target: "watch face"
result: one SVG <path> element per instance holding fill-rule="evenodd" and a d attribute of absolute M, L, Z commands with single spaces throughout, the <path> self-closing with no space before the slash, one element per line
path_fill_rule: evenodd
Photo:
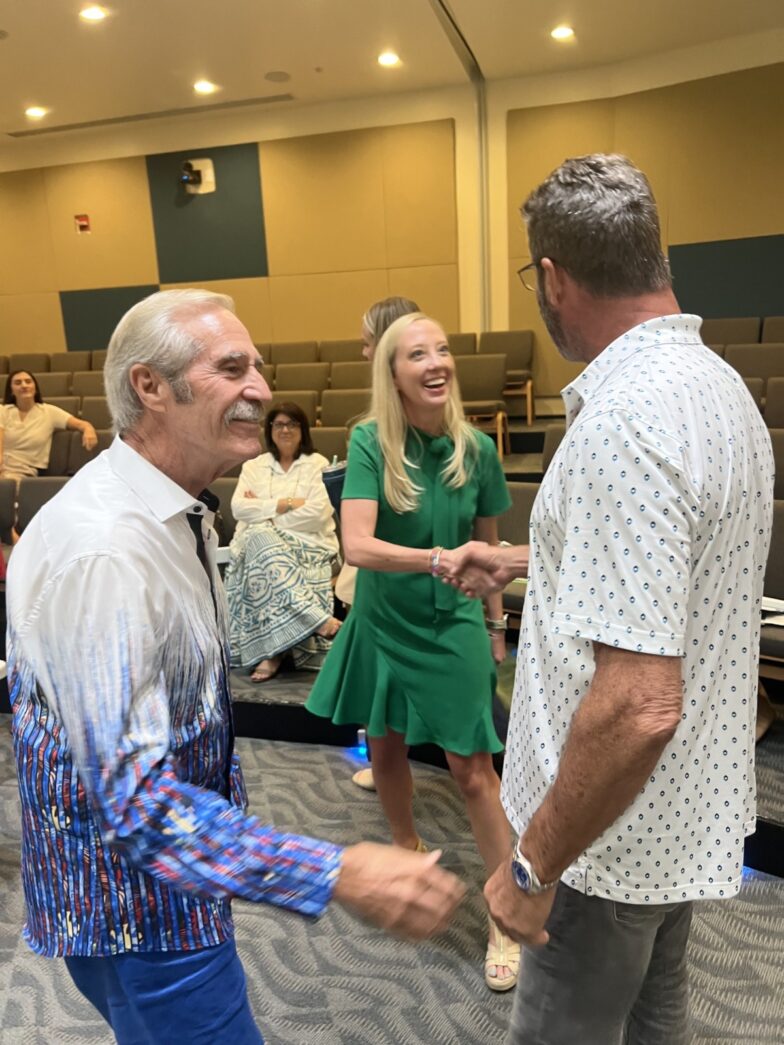
<path fill-rule="evenodd" d="M 518 860 L 513 860 L 512 865 L 512 869 L 516 882 L 520 889 L 526 892 L 530 890 L 532 884 L 530 875 L 522 864 Z"/>

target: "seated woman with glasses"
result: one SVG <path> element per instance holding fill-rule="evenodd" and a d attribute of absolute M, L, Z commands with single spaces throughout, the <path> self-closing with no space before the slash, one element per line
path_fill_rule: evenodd
<path fill-rule="evenodd" d="M 274 403 L 265 416 L 265 440 L 269 451 L 244 464 L 230 507 L 238 524 L 230 548 L 231 557 L 225 579 L 229 607 L 232 666 L 253 668 L 249 680 L 259 684 L 276 676 L 287 654 L 292 656 L 295 668 L 318 670 L 341 623 L 333 617 L 332 565 L 338 550 L 333 511 L 320 473 L 329 464 L 323 456 L 314 452 L 307 417 L 296 403 Z"/>

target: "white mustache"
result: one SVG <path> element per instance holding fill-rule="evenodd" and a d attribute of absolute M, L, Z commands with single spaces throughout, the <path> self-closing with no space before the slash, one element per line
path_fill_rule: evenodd
<path fill-rule="evenodd" d="M 228 425 L 231 421 L 243 421 L 260 423 L 263 417 L 263 409 L 261 405 L 244 400 L 239 400 L 230 407 L 224 416 L 224 424 Z"/>

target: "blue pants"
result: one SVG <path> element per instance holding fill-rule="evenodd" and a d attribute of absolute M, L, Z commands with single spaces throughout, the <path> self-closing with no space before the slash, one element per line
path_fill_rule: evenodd
<path fill-rule="evenodd" d="M 66 966 L 76 986 L 101 1014 L 113 1030 L 118 1045 L 167 1045 L 179 1041 L 195 1045 L 263 1045 L 263 1038 L 254 1021 L 248 1001 L 244 971 L 232 940 L 218 946 L 193 952 L 174 952 L 130 953 L 106 957 L 66 957 Z"/>

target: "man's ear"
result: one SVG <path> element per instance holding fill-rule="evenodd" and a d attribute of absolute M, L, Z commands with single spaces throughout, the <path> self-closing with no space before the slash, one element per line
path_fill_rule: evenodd
<path fill-rule="evenodd" d="M 540 280 L 544 283 L 543 290 L 545 299 L 551 307 L 558 307 L 562 304 L 566 288 L 566 281 L 567 277 L 565 271 L 548 257 L 543 257 L 540 262 Z"/>
<path fill-rule="evenodd" d="M 143 363 L 135 363 L 129 370 L 129 381 L 144 408 L 156 412 L 163 412 L 171 397 L 171 387 L 156 370 Z"/>

